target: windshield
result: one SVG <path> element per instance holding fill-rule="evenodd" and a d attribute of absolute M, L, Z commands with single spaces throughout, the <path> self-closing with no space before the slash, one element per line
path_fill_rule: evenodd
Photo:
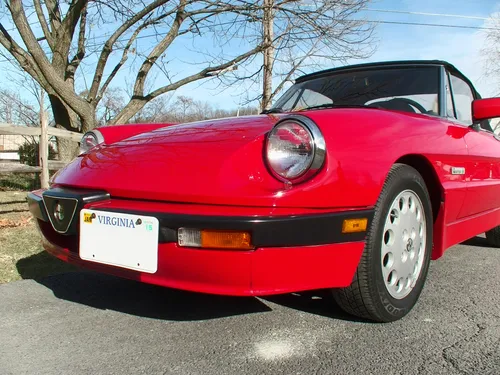
<path fill-rule="evenodd" d="M 334 73 L 295 84 L 277 101 L 270 111 L 283 112 L 298 111 L 315 107 L 364 106 L 438 115 L 439 67 L 431 66 L 427 67 L 387 68 L 368 69 L 363 71 L 356 71 L 340 73 Z"/>

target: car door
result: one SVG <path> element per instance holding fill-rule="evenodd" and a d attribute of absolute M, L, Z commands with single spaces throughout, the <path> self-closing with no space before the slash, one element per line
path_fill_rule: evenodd
<path fill-rule="evenodd" d="M 467 132 L 464 137 L 470 159 L 465 164 L 465 168 L 456 172 L 465 174 L 466 186 L 466 194 L 464 202 L 457 218 L 462 218 L 491 210 L 500 207 L 500 141 L 492 131 L 488 121 L 483 121 L 476 127 L 470 127 L 473 123 L 472 116 L 472 101 L 478 97 L 468 82 L 460 76 L 452 72 L 447 72 L 453 100 L 453 113 L 457 121 L 467 127 Z"/>

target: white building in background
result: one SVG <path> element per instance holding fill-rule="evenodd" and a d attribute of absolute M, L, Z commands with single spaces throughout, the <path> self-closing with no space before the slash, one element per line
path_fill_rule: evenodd
<path fill-rule="evenodd" d="M 0 162 L 11 161 L 19 161 L 19 155 L 18 153 L 19 147 L 27 141 L 31 141 L 32 136 L 14 135 L 0 135 Z M 54 150 L 57 150 L 57 143 L 55 137 L 49 137 L 49 143 L 53 146 Z"/>
<path fill-rule="evenodd" d="M 17 135 L 0 135 L 0 161 L 19 161 L 19 156 L 18 152 L 19 146 L 23 144 L 26 141 L 25 136 Z"/>

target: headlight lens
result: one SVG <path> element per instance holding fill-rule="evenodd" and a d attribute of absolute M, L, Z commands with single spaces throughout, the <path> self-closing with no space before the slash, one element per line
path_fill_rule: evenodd
<path fill-rule="evenodd" d="M 325 144 L 324 139 L 319 129 L 312 120 L 303 116 L 294 116 L 294 117 L 284 120 L 276 125 L 269 134 L 267 141 L 266 150 L 267 161 L 270 168 L 274 175 L 280 180 L 294 182 L 299 182 L 311 177 L 323 165 L 325 154 Z"/>
<path fill-rule="evenodd" d="M 97 130 L 93 130 L 85 133 L 82 138 L 80 142 L 80 155 L 88 151 L 94 147 L 104 142 L 104 137 L 103 139 L 102 133 Z"/>

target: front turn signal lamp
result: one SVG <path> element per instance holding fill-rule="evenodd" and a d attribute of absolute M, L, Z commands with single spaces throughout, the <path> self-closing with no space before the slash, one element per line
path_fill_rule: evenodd
<path fill-rule="evenodd" d="M 178 245 L 184 247 L 189 247 L 227 249 L 233 249 L 246 250 L 255 249 L 251 242 L 251 233 L 244 231 L 207 230 L 203 230 L 191 228 L 179 228 L 178 233 Z"/>
<path fill-rule="evenodd" d="M 347 219 L 343 221 L 342 229 L 342 233 L 350 233 L 365 232 L 367 229 L 368 219 L 366 218 L 358 218 L 354 219 Z"/>

